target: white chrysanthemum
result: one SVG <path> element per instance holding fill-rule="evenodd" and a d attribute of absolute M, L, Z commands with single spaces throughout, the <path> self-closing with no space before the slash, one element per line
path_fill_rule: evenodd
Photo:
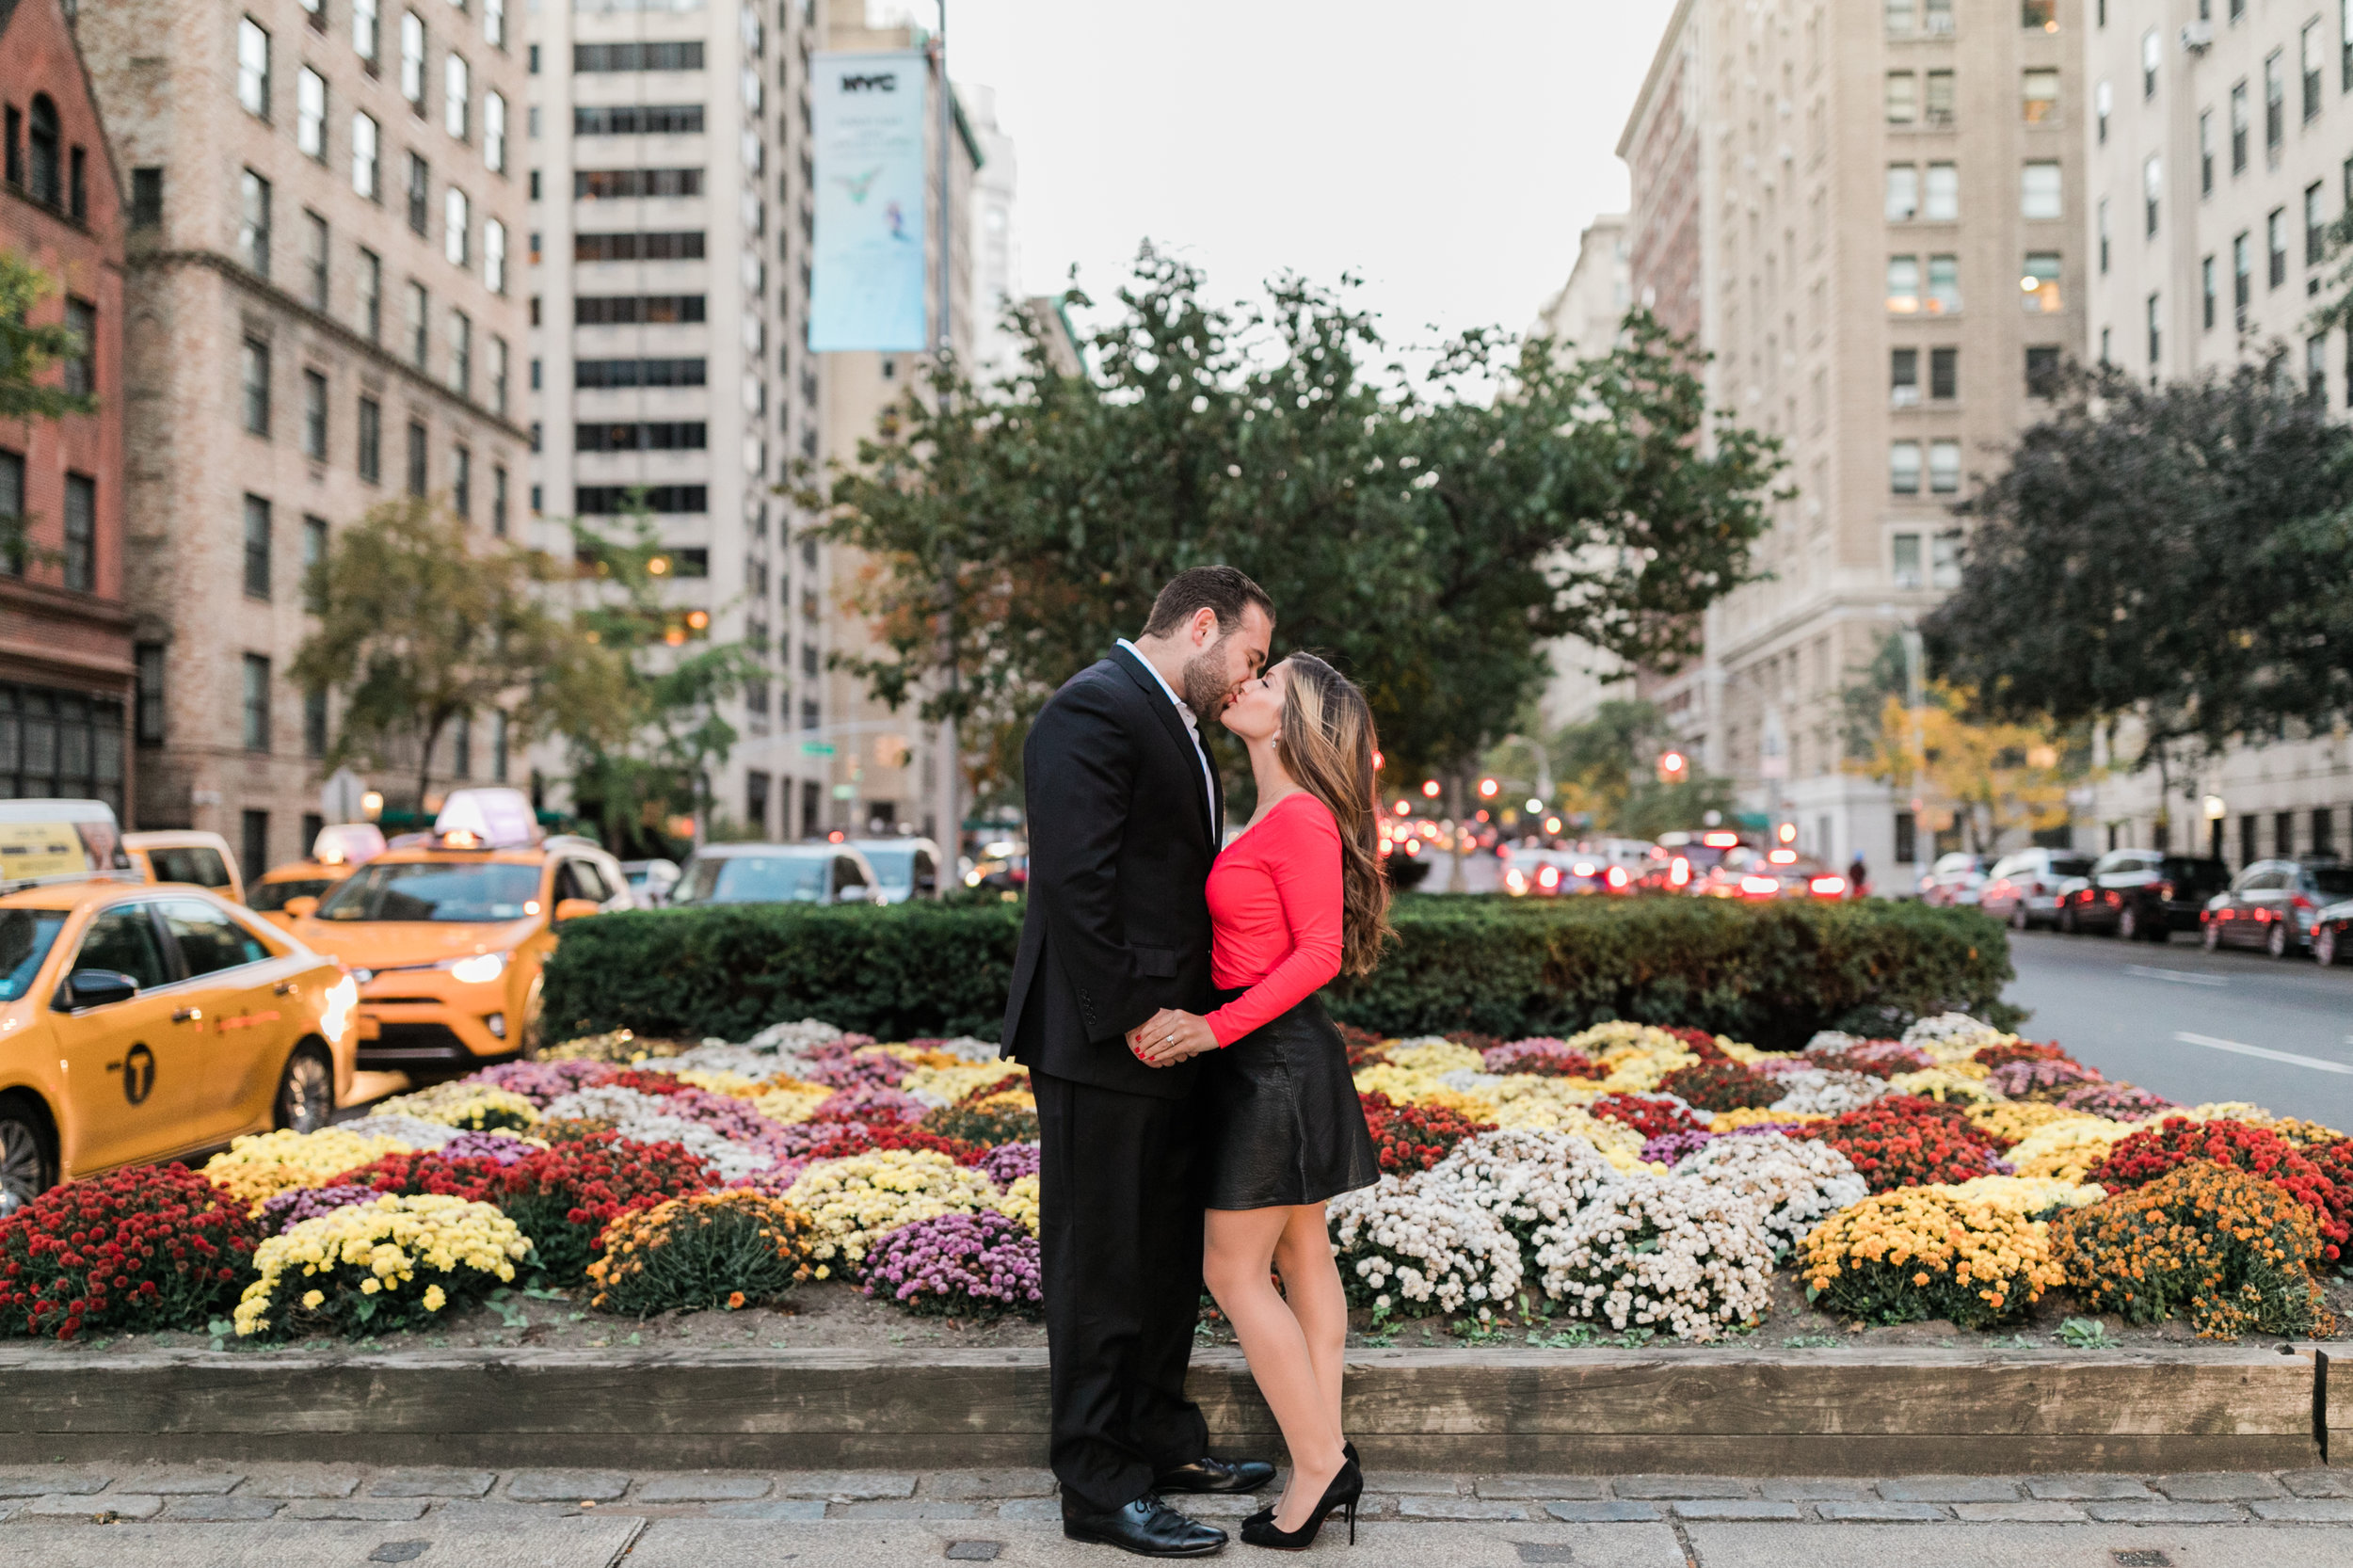
<path fill-rule="evenodd" d="M 552 1100 L 542 1112 L 543 1119 L 587 1118 L 612 1122 L 622 1138 L 643 1143 L 676 1142 L 717 1168 L 723 1182 L 734 1182 L 775 1164 L 775 1157 L 764 1150 L 730 1141 L 708 1126 L 669 1113 L 664 1098 L 623 1087 L 606 1085 L 584 1088 Z"/>
<path fill-rule="evenodd" d="M 1924 1049 L 1937 1064 L 1948 1065 L 1969 1058 L 1985 1047 L 2014 1043 L 2018 1038 L 1960 1012 L 1951 1012 L 1918 1020 L 1904 1032 L 1902 1043 Z"/>
<path fill-rule="evenodd" d="M 1690 1178 L 1638 1176 L 1603 1192 L 1564 1224 L 1541 1226 L 1533 1239 L 1543 1288 L 1577 1316 L 1605 1318 L 1613 1327 L 1650 1326 L 1691 1341 L 1714 1339 L 1727 1327 L 1753 1321 L 1767 1310 L 1775 1249 L 1764 1205 L 1757 1197 Z"/>
<path fill-rule="evenodd" d="M 1839 1031 L 1825 1030 L 1817 1032 L 1808 1041 L 1803 1049 L 1803 1054 L 1812 1055 L 1840 1053 L 1865 1043 L 1864 1037 Z"/>
<path fill-rule="evenodd" d="M 1467 1302 L 1509 1301 L 1521 1286 L 1522 1267 L 1519 1244 L 1499 1220 L 1469 1198 L 1455 1183 L 1424 1171 L 1402 1182 L 1393 1176 L 1332 1200 L 1327 1211 L 1342 1279 L 1353 1299 L 1370 1300 L 1384 1293 L 1402 1298 L 1401 1309 L 1410 1314 L 1457 1311 Z"/>
<path fill-rule="evenodd" d="M 1865 1106 L 1893 1091 L 1885 1080 L 1852 1071 L 1808 1068 L 1775 1075 L 1785 1094 L 1769 1109 L 1786 1113 L 1834 1115 Z"/>
<path fill-rule="evenodd" d="M 1430 1176 L 1499 1219 L 1517 1235 L 1524 1237 L 1540 1224 L 1561 1222 L 1602 1191 L 1625 1177 L 1588 1139 L 1552 1130 L 1498 1130 L 1465 1139 L 1432 1170 Z"/>
<path fill-rule="evenodd" d="M 1770 1135 L 1737 1135 L 1717 1138 L 1677 1163 L 1673 1174 L 1758 1199 L 1766 1208 L 1764 1224 L 1778 1240 L 1793 1243 L 1825 1215 L 1868 1197 L 1868 1184 L 1843 1153 L 1820 1142 Z"/>
<path fill-rule="evenodd" d="M 394 1139 L 413 1149 L 437 1149 L 460 1135 L 460 1129 L 450 1125 L 408 1115 L 378 1113 L 339 1124 L 340 1129 L 362 1137 Z"/>
<path fill-rule="evenodd" d="M 757 1032 L 744 1044 L 754 1048 L 771 1051 L 799 1051 L 838 1041 L 845 1032 L 837 1027 L 814 1018 L 805 1018 L 797 1022 L 780 1022 L 767 1026 Z"/>
<path fill-rule="evenodd" d="M 1438 1074 L 1438 1080 L 1447 1087 L 1466 1094 L 1486 1094 L 1505 1082 L 1505 1076 L 1487 1072 L 1475 1068 L 1458 1068 Z"/>

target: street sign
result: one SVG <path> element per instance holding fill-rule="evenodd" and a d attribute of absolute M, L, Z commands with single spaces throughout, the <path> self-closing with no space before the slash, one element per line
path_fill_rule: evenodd
<path fill-rule="evenodd" d="M 837 748 L 832 743 L 817 742 L 803 742 L 800 750 L 805 756 L 817 757 L 834 757 L 837 753 Z"/>
<path fill-rule="evenodd" d="M 327 824 L 357 823 L 364 819 L 362 800 L 365 789 L 364 782 L 348 768 L 339 768 L 323 785 L 320 795 L 322 816 Z"/>

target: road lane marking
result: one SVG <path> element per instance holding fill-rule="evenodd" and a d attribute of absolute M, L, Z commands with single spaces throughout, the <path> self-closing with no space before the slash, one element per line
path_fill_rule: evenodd
<path fill-rule="evenodd" d="M 2217 987 L 2227 987 L 2231 983 L 2228 978 L 2133 964 L 2125 966 L 2125 972 L 2139 977 L 2190 984 Z"/>
<path fill-rule="evenodd" d="M 2198 1033 L 2181 1032 L 2174 1034 L 2175 1041 L 2215 1049 L 2342 1074 L 2353 1075 L 2353 1065 L 2268 1048 Z"/>

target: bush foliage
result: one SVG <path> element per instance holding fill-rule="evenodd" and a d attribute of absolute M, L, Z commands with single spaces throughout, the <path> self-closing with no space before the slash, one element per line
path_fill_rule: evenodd
<path fill-rule="evenodd" d="M 1690 1027 L 1785 1051 L 1801 1048 L 1817 1031 L 1842 1027 L 1875 1036 L 1898 1032 L 1913 1018 L 1958 1009 L 2003 1025 L 2019 1016 L 1998 999 L 2011 972 L 2003 929 L 1976 911 L 1879 903 L 1762 905 L 1684 898 L 1542 901 L 1404 898 L 1393 916 L 1402 940 L 1373 975 L 1327 987 L 1325 1002 L 1336 1020 L 1397 1036 L 1471 1031 L 1507 1039 L 1564 1034 L 1616 1017 Z M 747 905 L 615 914 L 571 923 L 545 973 L 551 1039 L 624 1028 L 656 1037 L 744 1039 L 769 1023 L 816 1016 L 885 1039 L 963 1033 L 998 1036 L 1020 925 L 1019 906 L 911 904 L 878 909 Z"/>

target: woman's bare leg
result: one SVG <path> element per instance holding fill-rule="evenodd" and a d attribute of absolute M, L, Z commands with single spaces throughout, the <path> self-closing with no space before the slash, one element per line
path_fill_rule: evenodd
<path fill-rule="evenodd" d="M 1285 1300 L 1303 1335 L 1333 1430 L 1345 1435 L 1342 1413 L 1342 1376 L 1348 1306 L 1329 1240 L 1323 1204 L 1294 1207 L 1275 1247 L 1274 1264 L 1283 1280 Z"/>
<path fill-rule="evenodd" d="M 1277 1246 L 1303 1208 L 1274 1208 L 1251 1210 L 1209 1210 L 1206 1218 L 1204 1276 L 1210 1292 L 1234 1326 L 1257 1383 L 1278 1422 L 1291 1459 L 1290 1480 L 1274 1515 L 1277 1528 L 1299 1528 L 1344 1461 L 1335 1401 L 1327 1400 L 1317 1373 L 1317 1360 L 1301 1322 L 1269 1278 Z"/>

